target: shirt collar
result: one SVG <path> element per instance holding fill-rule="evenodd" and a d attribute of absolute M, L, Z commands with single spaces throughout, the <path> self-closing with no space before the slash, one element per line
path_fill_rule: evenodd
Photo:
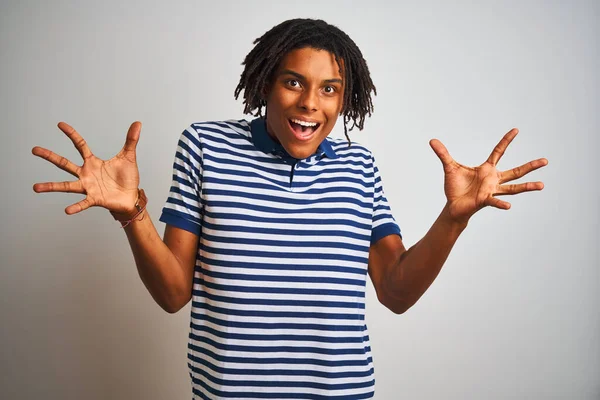
<path fill-rule="evenodd" d="M 288 154 L 281 144 L 274 141 L 268 133 L 266 127 L 266 122 L 264 118 L 255 118 L 250 124 L 252 139 L 255 146 L 260 150 L 268 154 L 274 153 L 280 155 L 285 159 L 295 159 Z M 338 157 L 328 140 L 325 138 L 321 143 L 317 149 L 316 154 L 321 155 L 323 154 L 329 158 L 334 159 Z"/>

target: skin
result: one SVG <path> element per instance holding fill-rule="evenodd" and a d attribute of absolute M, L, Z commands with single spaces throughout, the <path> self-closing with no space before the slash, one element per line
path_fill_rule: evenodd
<path fill-rule="evenodd" d="M 508 210 L 511 204 L 496 197 L 544 189 L 542 182 L 514 184 L 508 183 L 548 164 L 547 160 L 542 158 L 505 171 L 498 170 L 497 165 L 508 146 L 519 132 L 512 128 L 501 140 L 484 163 L 476 167 L 465 166 L 455 161 L 441 142 L 435 139 L 430 141 L 430 146 L 441 162 L 444 172 L 444 189 L 447 202 L 425 237 L 407 250 L 398 235 L 389 235 L 370 247 L 368 270 L 380 302 L 395 313 L 403 313 L 416 303 L 437 276 L 454 244 L 472 216 L 486 206 Z M 295 158 L 305 158 L 313 154 L 323 139 L 331 132 L 342 109 L 344 84 L 334 57 L 326 51 L 307 48 L 289 52 L 282 61 L 267 92 L 267 130 Z M 39 193 L 50 192 L 65 192 L 85 194 L 86 198 L 66 208 L 66 214 L 74 214 L 95 206 L 102 207 L 114 212 L 134 212 L 139 182 L 139 176 L 136 158 L 136 146 L 140 138 L 141 122 L 134 122 L 128 130 L 125 145 L 117 155 L 109 160 L 101 160 L 93 154 L 82 137 L 68 124 L 62 122 L 57 125 L 74 144 L 83 159 L 83 165 L 79 166 L 45 148 L 35 147 L 33 153 L 76 177 L 76 181 L 36 183 L 33 190 Z M 176 312 L 189 302 L 191 295 L 198 236 L 167 224 L 162 240 L 157 232 L 146 209 L 135 221 L 124 228 L 128 238 L 141 279 L 157 303 L 168 312 Z M 303 140 L 294 135 L 288 122 L 290 117 L 319 122 L 320 126 L 310 138 Z"/>
<path fill-rule="evenodd" d="M 455 161 L 441 142 L 436 139 L 430 140 L 430 146 L 441 161 L 444 171 L 444 189 L 447 201 L 435 222 L 422 239 L 406 251 L 400 239 L 395 234 L 384 238 L 371 247 L 369 258 L 369 272 L 380 302 L 396 313 L 403 313 L 415 304 L 436 278 L 461 232 L 466 228 L 471 217 L 478 211 L 488 206 L 506 210 L 510 209 L 510 203 L 495 196 L 519 194 L 525 192 L 542 190 L 544 186 L 542 182 L 531 182 L 516 184 L 506 184 L 520 178 L 535 170 L 547 165 L 548 161 L 544 157 L 502 172 L 495 167 L 509 145 L 519 132 L 516 128 L 510 130 L 495 147 L 486 161 L 477 167 L 467 167 Z"/>
<path fill-rule="evenodd" d="M 334 127 L 343 105 L 343 80 L 334 56 L 327 51 L 308 48 L 302 48 L 290 52 L 284 58 L 275 72 L 273 80 L 268 90 L 267 103 L 267 132 L 293 157 L 300 159 L 306 158 L 315 153 L 319 145 L 330 133 Z M 299 140 L 294 133 L 289 122 L 292 118 L 320 124 L 317 129 L 309 140 Z"/>

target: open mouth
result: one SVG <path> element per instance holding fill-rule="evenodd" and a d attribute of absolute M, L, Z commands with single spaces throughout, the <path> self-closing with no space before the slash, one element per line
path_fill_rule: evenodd
<path fill-rule="evenodd" d="M 309 122 L 293 118 L 288 120 L 292 131 L 293 131 L 297 139 L 302 140 L 307 140 L 311 138 L 316 130 L 320 127 L 320 123 L 314 122 Z"/>

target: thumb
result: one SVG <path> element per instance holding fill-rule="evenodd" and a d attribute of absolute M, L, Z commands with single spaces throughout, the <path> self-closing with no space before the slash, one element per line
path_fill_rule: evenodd
<path fill-rule="evenodd" d="M 135 152 L 136 147 L 139 140 L 142 125 L 140 121 L 135 121 L 137 122 L 132 123 L 127 133 L 126 140 L 123 150 L 125 152 Z"/>
<path fill-rule="evenodd" d="M 442 163 L 444 167 L 448 166 L 454 161 L 446 148 L 442 143 L 442 142 L 436 139 L 432 139 L 429 143 L 432 149 L 438 157 Z"/>

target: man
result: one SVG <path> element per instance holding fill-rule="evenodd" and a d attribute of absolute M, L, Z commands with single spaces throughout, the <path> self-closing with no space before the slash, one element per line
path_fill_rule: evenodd
<path fill-rule="evenodd" d="M 67 215 L 95 206 L 107 208 L 121 223 L 129 239 L 140 277 L 157 303 L 168 312 L 176 312 L 192 299 L 191 325 L 188 358 L 195 398 L 322 398 L 365 399 L 374 396 L 373 368 L 368 333 L 364 320 L 366 276 L 368 272 L 381 303 L 397 314 L 410 308 L 434 281 L 456 240 L 474 213 L 487 205 L 507 210 L 511 205 L 495 196 L 543 189 L 543 183 L 505 184 L 547 164 L 544 158 L 501 173 L 495 166 L 518 131 L 514 129 L 506 134 L 483 165 L 472 169 L 455 162 L 441 142 L 433 140 L 429 143 L 444 167 L 447 203 L 428 233 L 407 251 L 403 245 L 400 230 L 392 216 L 373 156 L 367 149 L 348 140 L 348 123 L 362 130 L 365 118 L 373 111 L 371 96 L 376 91 L 359 48 L 343 31 L 322 21 L 299 19 L 282 22 L 255 41 L 256 47 L 247 55 L 236 96 L 244 93 L 245 112 L 259 116 L 253 120 L 196 123 L 181 134 L 174 164 L 173 183 L 161 219 L 167 224 L 162 241 L 145 209 L 146 197 L 140 189 L 135 150 L 142 125 L 137 121 L 130 126 L 124 148 L 110 161 L 96 159 L 80 135 L 63 122 L 58 127 L 71 139 L 85 161 L 81 167 L 39 146 L 32 152 L 79 178 L 76 182 L 35 184 L 35 192 L 61 191 L 85 194 L 87 198 L 66 208 Z M 327 137 L 341 115 L 348 142 Z"/>

